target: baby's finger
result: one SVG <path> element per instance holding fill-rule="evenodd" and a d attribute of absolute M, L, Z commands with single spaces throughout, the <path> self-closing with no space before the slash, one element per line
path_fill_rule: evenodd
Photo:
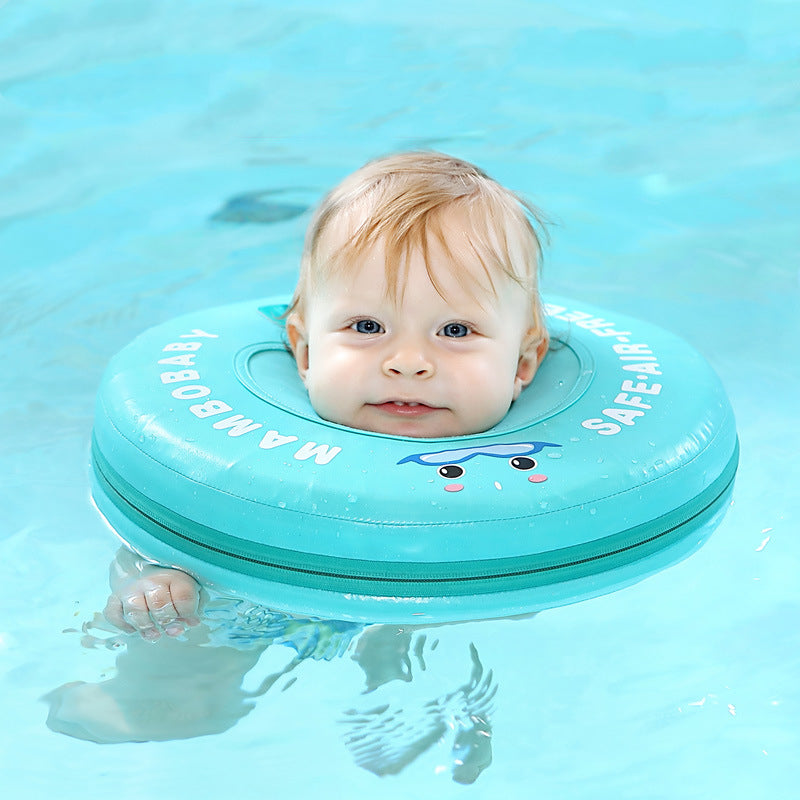
<path fill-rule="evenodd" d="M 124 619 L 137 631 L 146 639 L 153 640 L 160 638 L 160 631 L 154 620 L 151 617 L 150 611 L 144 593 L 137 593 L 129 595 L 125 595 L 121 596 Z"/>
<path fill-rule="evenodd" d="M 188 625 L 195 625 L 199 624 L 198 612 L 199 598 L 199 593 L 197 585 L 190 579 L 182 579 L 170 583 L 170 592 L 173 608 L 174 606 L 178 618 Z"/>
<path fill-rule="evenodd" d="M 117 596 L 112 594 L 108 599 L 103 613 L 105 618 L 115 627 L 127 633 L 132 633 L 136 630 L 124 620 L 123 607 L 121 600 Z"/>
<path fill-rule="evenodd" d="M 164 629 L 175 624 L 180 616 L 179 612 L 175 607 L 169 585 L 161 584 L 157 584 L 149 588 L 145 593 L 145 598 L 149 612 L 149 616 L 158 628 Z"/>

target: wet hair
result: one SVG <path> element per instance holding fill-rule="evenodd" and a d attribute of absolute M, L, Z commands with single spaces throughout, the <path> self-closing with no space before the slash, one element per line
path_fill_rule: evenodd
<path fill-rule="evenodd" d="M 298 284 L 288 313 L 295 312 L 304 317 L 305 299 L 313 287 L 327 277 L 343 274 L 360 263 L 377 244 L 384 247 L 387 289 L 392 300 L 402 295 L 411 252 L 421 252 L 433 287 L 443 294 L 428 257 L 432 243 L 441 248 L 457 279 L 473 294 L 480 288 L 496 292 L 495 279 L 502 274 L 526 290 L 531 302 L 532 326 L 538 335 L 546 336 L 538 287 L 541 246 L 540 235 L 547 238 L 542 214 L 524 199 L 500 185 L 479 168 L 463 160 L 436 152 L 408 152 L 375 159 L 347 177 L 325 197 L 312 219 L 307 232 Z M 458 270 L 459 261 L 472 256 L 482 266 L 485 283 L 467 270 Z M 335 222 L 344 223 L 345 236 L 334 244 L 327 235 Z M 452 213 L 459 213 L 464 224 L 453 241 Z"/>

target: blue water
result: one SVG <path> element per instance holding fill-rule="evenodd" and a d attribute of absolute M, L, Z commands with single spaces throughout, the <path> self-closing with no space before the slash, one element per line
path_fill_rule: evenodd
<path fill-rule="evenodd" d="M 0 4 L 0 449 L 0 664 L 0 787 L 24 797 L 144 797 L 177 793 L 340 797 L 745 798 L 794 796 L 800 758 L 800 612 L 799 467 L 800 350 L 798 4 L 790 1 L 492 2 L 222 2 L 13 0 Z M 105 604 L 107 567 L 117 545 L 90 505 L 87 475 L 94 392 L 107 359 L 141 330 L 181 312 L 290 288 L 310 207 L 330 185 L 373 155 L 413 147 L 433 147 L 466 157 L 544 208 L 554 221 L 544 277 L 545 289 L 647 319 L 679 332 L 709 359 L 729 391 L 739 422 L 742 458 L 732 509 L 707 545 L 686 561 L 633 587 L 521 621 L 483 622 L 412 633 L 406 675 L 368 694 L 352 651 L 329 660 L 308 659 L 281 677 L 244 718 L 223 734 L 174 741 L 100 746 L 49 731 L 42 696 L 69 681 L 96 683 L 114 676 L 119 651 L 81 644 L 81 630 Z M 396 712 L 400 750 L 424 728 L 432 697 L 445 727 L 395 774 L 376 777 L 349 743 L 354 717 L 384 703 Z M 493 762 L 469 788 L 452 780 L 453 742 L 464 720 L 458 693 L 475 675 L 476 659 L 496 693 L 491 701 Z M 285 669 L 295 651 L 278 644 L 267 649 L 245 683 L 250 687 Z"/>

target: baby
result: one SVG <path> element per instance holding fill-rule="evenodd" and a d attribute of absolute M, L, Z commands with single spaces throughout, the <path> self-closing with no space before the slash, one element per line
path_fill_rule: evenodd
<path fill-rule="evenodd" d="M 348 177 L 323 202 L 310 225 L 299 280 L 286 322 L 289 342 L 314 410 L 323 418 L 355 428 L 412 437 L 456 436 L 484 431 L 500 421 L 523 389 L 531 380 L 549 345 L 537 285 L 540 244 L 525 210 L 538 220 L 534 211 L 476 167 L 439 153 L 406 153 L 373 161 Z"/>
<path fill-rule="evenodd" d="M 285 321 L 288 340 L 314 410 L 324 419 L 363 430 L 412 437 L 450 437 L 486 431 L 501 420 L 525 386 L 530 383 L 549 346 L 538 289 L 540 245 L 534 225 L 542 227 L 537 211 L 471 164 L 441 153 L 401 153 L 370 162 L 347 178 L 326 197 L 309 225 L 299 281 Z M 152 639 L 182 632 L 185 625 L 197 624 L 199 594 L 193 580 L 183 573 L 123 558 L 112 569 L 112 593 L 105 614 L 114 625 Z"/>

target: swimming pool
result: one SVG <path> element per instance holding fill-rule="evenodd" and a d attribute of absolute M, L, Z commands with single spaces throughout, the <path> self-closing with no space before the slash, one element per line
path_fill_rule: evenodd
<path fill-rule="evenodd" d="M 797 4 L 786 2 L 687 3 L 587 2 L 406 3 L 397 11 L 377 3 L 168 2 L 12 1 L 0 6 L 0 259 L 3 479 L 0 484 L 3 702 L 0 761 L 3 787 L 30 797 L 142 796 L 147 791 L 293 795 L 404 797 L 709 798 L 791 797 L 798 768 L 800 553 L 796 414 L 800 398 L 798 232 Z M 49 731 L 42 696 L 67 682 L 111 679 L 120 650 L 81 646 L 81 628 L 105 604 L 107 566 L 117 546 L 89 503 L 87 473 L 94 392 L 107 359 L 140 330 L 184 311 L 286 290 L 291 285 L 309 207 L 336 180 L 371 156 L 394 149 L 432 146 L 468 158 L 545 208 L 556 222 L 543 278 L 546 289 L 647 319 L 679 332 L 710 360 L 728 388 L 739 422 L 742 458 L 732 509 L 706 545 L 685 562 L 614 594 L 513 621 L 474 623 L 421 631 L 385 631 L 393 657 L 364 669 L 356 649 L 292 665 L 293 649 L 270 646 L 244 681 L 247 689 L 274 682 L 243 718 L 220 735 L 103 747 Z M 469 789 L 452 778 L 468 730 L 491 740 L 492 760 Z M 398 769 L 380 779 L 369 768 L 382 760 Z M 468 717 L 489 718 L 490 731 Z"/>

